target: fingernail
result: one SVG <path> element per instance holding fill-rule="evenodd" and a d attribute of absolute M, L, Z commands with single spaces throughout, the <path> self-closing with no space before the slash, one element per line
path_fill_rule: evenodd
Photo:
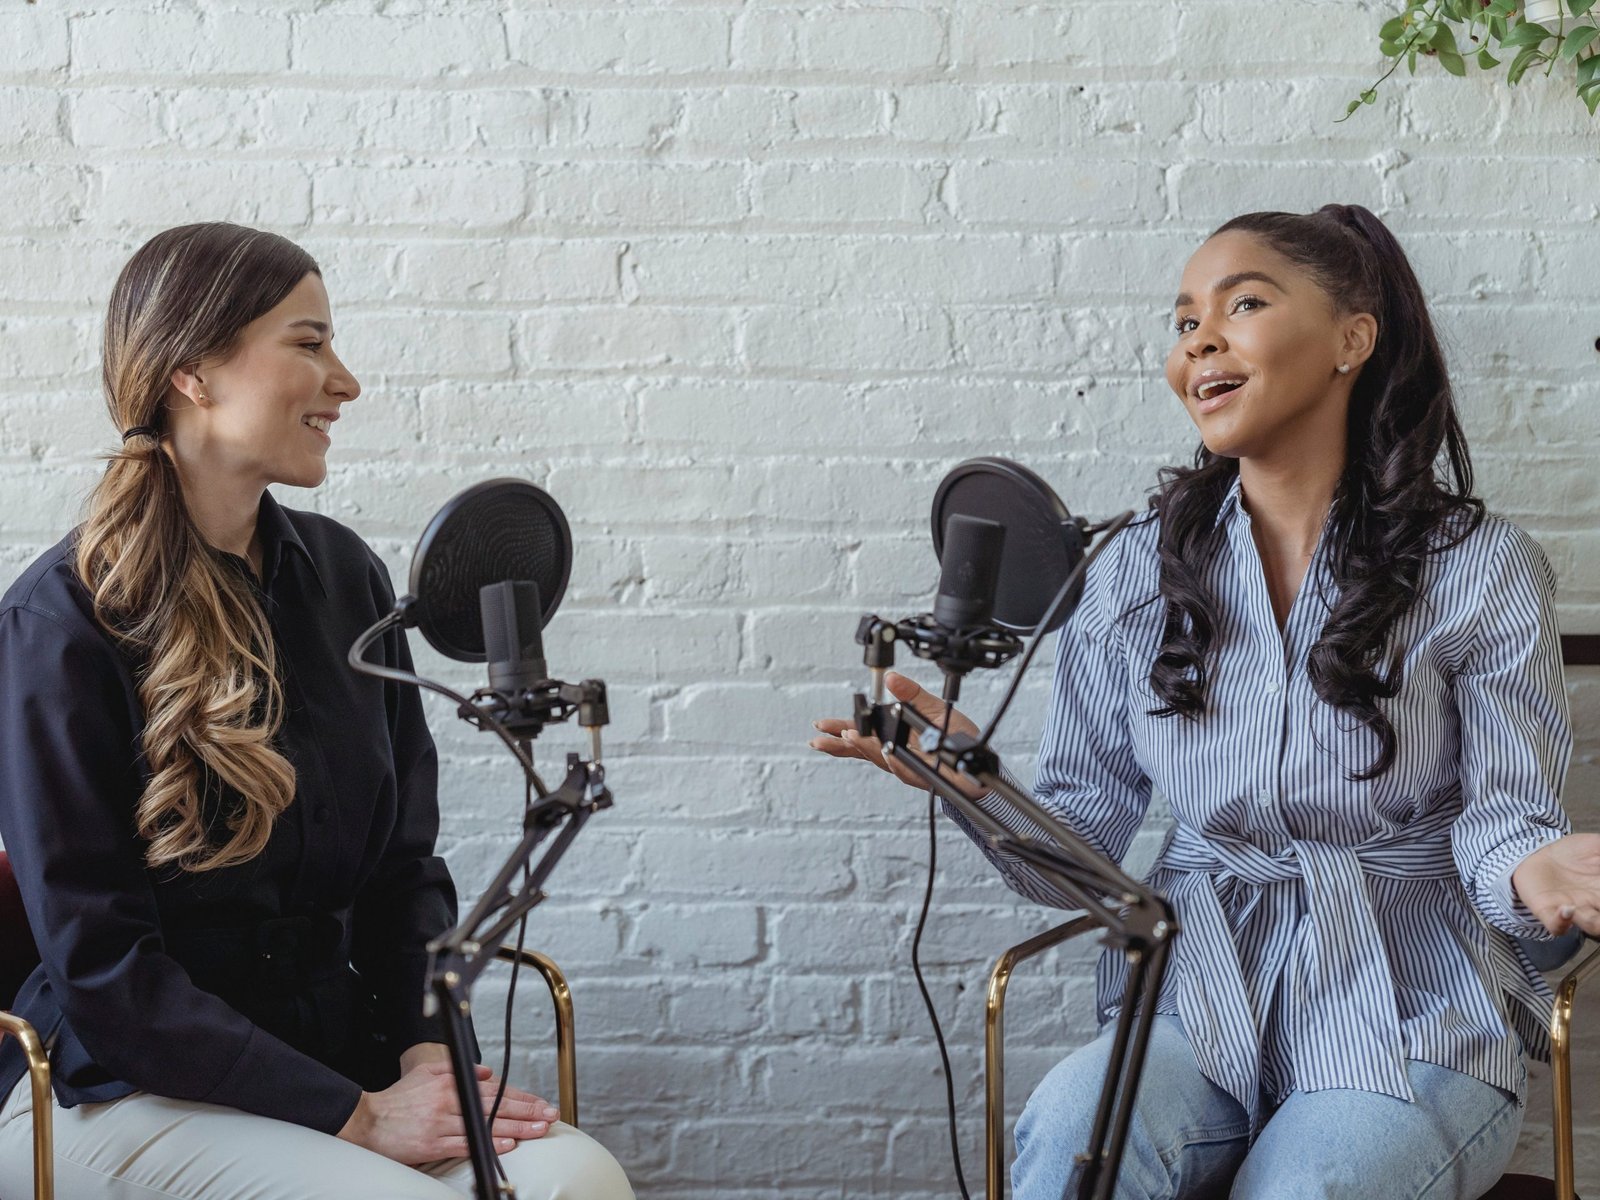
<path fill-rule="evenodd" d="M 1563 905 L 1559 910 L 1559 915 L 1563 918 L 1569 919 L 1575 916 L 1575 906 L 1569 905 Z"/>
<path fill-rule="evenodd" d="M 559 1111 L 556 1107 L 549 1105 L 544 1105 L 541 1111 L 546 1118 L 553 1119 L 559 1117 Z"/>

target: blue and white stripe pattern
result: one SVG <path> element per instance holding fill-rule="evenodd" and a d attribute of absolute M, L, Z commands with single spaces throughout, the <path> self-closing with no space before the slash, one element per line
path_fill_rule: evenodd
<path fill-rule="evenodd" d="M 1280 633 L 1236 479 L 1216 518 L 1227 528 L 1207 579 L 1218 603 L 1216 653 L 1205 715 L 1197 721 L 1147 715 L 1161 704 L 1147 681 L 1163 628 L 1153 514 L 1126 529 L 1090 568 L 1083 602 L 1061 634 L 1052 703 L 1039 753 L 1037 800 L 1114 861 L 1124 856 L 1156 787 L 1167 798 L 1176 822 L 1148 879 L 1174 903 L 1182 927 L 1157 1010 L 1181 1016 L 1203 1072 L 1256 1113 L 1294 1090 L 1359 1089 L 1411 1099 L 1403 1060 L 1427 1060 L 1523 1096 L 1522 1046 L 1545 1058 L 1550 992 L 1512 938 L 1548 936 L 1511 892 L 1510 874 L 1524 856 L 1571 829 L 1559 796 L 1572 745 L 1549 565 L 1538 545 L 1508 521 L 1491 517 L 1458 546 L 1430 558 L 1423 574 L 1422 600 L 1396 629 L 1396 643 L 1406 647 L 1403 688 L 1382 706 L 1399 736 L 1396 764 L 1376 781 L 1349 780 L 1375 756 L 1376 738 L 1314 695 L 1306 660 L 1336 597 L 1322 545 Z M 1070 903 L 1026 864 L 984 848 L 1012 886 L 1042 904 Z M 1097 997 L 1103 1019 L 1120 1003 L 1125 966 L 1109 951 L 1100 962 Z"/>

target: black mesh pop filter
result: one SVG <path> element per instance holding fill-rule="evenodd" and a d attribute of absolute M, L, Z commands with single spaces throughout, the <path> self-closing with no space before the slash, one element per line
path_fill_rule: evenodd
<path fill-rule="evenodd" d="M 416 598 L 415 617 L 423 635 L 436 650 L 457 661 L 482 662 L 486 659 L 479 591 L 484 586 L 509 580 L 534 582 L 538 588 L 544 625 L 553 617 L 567 586 L 572 559 L 571 532 L 562 510 L 546 492 L 528 482 L 508 478 L 481 482 L 452 497 L 432 519 L 420 539 L 411 566 L 410 591 Z"/>
<path fill-rule="evenodd" d="M 1049 485 L 1032 471 L 1004 458 L 986 457 L 965 461 L 951 470 L 939 485 L 932 507 L 932 530 L 935 553 L 943 559 L 945 530 L 952 515 L 969 515 L 1002 524 L 1006 531 L 992 620 L 1000 627 L 1018 633 L 1033 631 L 1084 552 L 1085 542 L 1081 528 Z M 1058 627 L 1072 609 L 1069 603 L 1044 633 Z"/>

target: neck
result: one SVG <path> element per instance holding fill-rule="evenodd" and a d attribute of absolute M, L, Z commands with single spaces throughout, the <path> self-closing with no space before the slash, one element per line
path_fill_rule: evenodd
<path fill-rule="evenodd" d="M 1251 459 L 1240 459 L 1241 496 L 1253 523 L 1275 545 L 1289 548 L 1306 557 L 1313 553 L 1320 537 L 1344 468 L 1343 454 L 1321 460 L 1307 459 L 1291 463 L 1274 463 Z"/>
<path fill-rule="evenodd" d="M 206 542 L 217 549 L 244 557 L 255 563 L 259 556 L 256 540 L 258 515 L 264 487 L 260 482 L 210 473 L 176 459 L 185 503 L 192 519 Z"/>

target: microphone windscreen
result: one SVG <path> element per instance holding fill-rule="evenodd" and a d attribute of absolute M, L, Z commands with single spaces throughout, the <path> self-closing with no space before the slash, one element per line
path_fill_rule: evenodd
<path fill-rule="evenodd" d="M 953 514 L 946 524 L 941 559 L 941 576 L 933 613 L 935 622 L 950 629 L 987 624 L 992 616 L 1006 534 L 1005 526 L 997 522 L 964 514 Z"/>

